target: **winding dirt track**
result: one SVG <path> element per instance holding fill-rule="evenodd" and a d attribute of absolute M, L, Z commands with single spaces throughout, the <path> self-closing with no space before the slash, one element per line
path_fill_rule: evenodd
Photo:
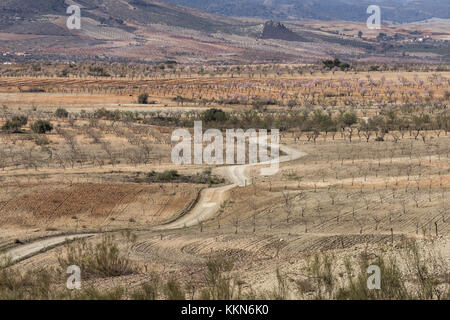
<path fill-rule="evenodd" d="M 250 167 L 259 166 L 270 164 L 270 162 L 263 162 L 261 163 L 223 167 L 217 169 L 217 172 L 221 171 L 224 176 L 232 182 L 232 184 L 223 187 L 213 188 L 209 188 L 202 191 L 200 198 L 196 206 L 188 213 L 177 220 L 171 223 L 155 228 L 155 230 L 170 230 L 193 226 L 210 219 L 216 214 L 227 197 L 227 191 L 239 186 L 242 187 L 247 186 L 251 184 L 251 179 L 246 176 L 246 172 Z M 286 146 L 280 145 L 280 151 L 284 152 L 286 155 L 280 157 L 279 163 L 286 162 L 298 159 L 306 155 L 306 154 L 290 147 Z"/>
<path fill-rule="evenodd" d="M 224 175 L 232 184 L 220 187 L 204 189 L 201 193 L 199 201 L 194 208 L 174 222 L 152 229 L 155 230 L 170 230 L 193 226 L 205 221 L 213 218 L 220 208 L 222 204 L 227 198 L 227 192 L 232 189 L 239 186 L 247 186 L 251 184 L 251 179 L 245 175 L 248 168 L 259 166 L 263 166 L 271 163 L 269 162 L 263 162 L 261 163 L 221 167 L 216 169 L 217 173 Z M 95 234 L 77 234 L 79 235 L 59 236 L 38 240 L 34 242 L 12 248 L 5 253 L 11 258 L 13 262 L 18 262 L 62 244 L 67 240 L 71 240 L 93 236 Z M 280 145 L 280 151 L 285 154 L 279 158 L 281 163 L 295 160 L 300 158 L 307 154 L 287 146 Z"/>

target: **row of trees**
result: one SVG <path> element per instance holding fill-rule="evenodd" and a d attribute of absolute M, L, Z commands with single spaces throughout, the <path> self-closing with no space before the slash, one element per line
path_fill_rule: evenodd
<path fill-rule="evenodd" d="M 100 78 L 105 77 L 139 79 L 148 78 L 179 78 L 207 76 L 212 77 L 224 77 L 247 76 L 253 78 L 261 78 L 275 75 L 296 76 L 338 68 L 342 70 L 350 70 L 350 65 L 346 63 L 335 63 L 340 62 L 337 58 L 333 60 L 326 60 L 315 64 L 305 65 L 256 64 L 248 65 L 207 65 L 209 66 L 179 64 L 175 61 L 168 61 L 157 64 L 104 63 L 76 63 L 64 64 L 47 62 L 27 63 L 14 65 L 0 66 L 0 76 L 13 77 L 27 76 L 38 77 L 42 76 L 49 77 L 85 77 Z M 353 62 L 351 69 L 358 72 L 363 71 L 423 71 L 427 72 L 440 71 L 448 71 L 448 65 L 400 64 L 379 64 L 363 63 Z"/>
<path fill-rule="evenodd" d="M 391 131 L 399 131 L 402 137 L 408 132 L 417 139 L 422 132 L 428 130 L 437 130 L 439 135 L 442 131 L 447 134 L 450 130 L 450 114 L 443 112 L 435 115 L 431 115 L 426 113 L 415 115 L 405 115 L 399 114 L 394 111 L 368 117 L 359 117 L 356 112 L 350 110 L 334 113 L 317 110 L 310 112 L 305 111 L 301 113 L 291 112 L 260 112 L 252 111 L 225 113 L 219 109 L 210 109 L 202 113 L 189 116 L 188 121 L 201 120 L 205 121 L 207 126 L 212 127 L 226 128 L 231 127 L 256 128 L 278 128 L 282 130 L 297 129 L 306 132 L 310 131 L 319 133 L 322 132 L 326 134 L 348 130 L 368 135 L 377 131 L 381 136 Z"/>

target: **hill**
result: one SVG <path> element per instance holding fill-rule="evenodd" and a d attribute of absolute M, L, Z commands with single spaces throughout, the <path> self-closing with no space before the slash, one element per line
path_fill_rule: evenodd
<path fill-rule="evenodd" d="M 364 37 L 358 37 L 358 31 L 367 29 L 364 23 L 336 21 L 294 21 L 286 20 L 281 23 L 269 22 L 265 19 L 230 17 L 210 13 L 172 3 L 149 0 L 72 0 L 68 3 L 64 0 L 5 0 L 0 3 L 0 62 L 43 60 L 83 61 L 87 60 L 116 61 L 133 61 L 158 63 L 170 60 L 188 64 L 221 63 L 311 63 L 337 56 L 343 60 L 353 60 L 357 59 L 378 61 L 441 62 L 449 59 L 448 42 L 450 35 L 447 28 L 439 28 L 436 24 L 394 25 L 383 26 L 383 30 L 364 32 Z M 81 7 L 81 30 L 69 30 L 66 25 L 68 17 L 66 10 L 70 2 Z M 260 0 L 254 0 L 244 3 L 234 0 L 234 4 L 240 6 L 242 16 Z M 278 12 L 295 13 L 295 5 L 286 7 L 283 0 Z M 260 14 L 255 7 L 254 15 L 271 16 L 270 10 Z M 308 8 L 316 8 L 315 3 L 322 0 L 310 0 Z M 233 11 L 222 12 L 230 15 Z M 265 6 L 257 8 L 267 8 L 267 0 Z"/>
<path fill-rule="evenodd" d="M 268 19 L 287 20 L 292 20 L 313 19 L 330 21 L 331 20 L 366 21 L 367 17 L 366 10 L 369 5 L 377 4 L 381 7 L 383 18 L 387 21 L 398 23 L 418 21 L 433 18 L 433 17 L 446 19 L 450 18 L 449 4 L 447 0 L 381 0 L 377 1 L 369 0 L 261 0 L 224 0 L 220 1 L 212 0 L 167 0 L 170 2 L 192 7 L 207 11 L 213 13 L 231 16 L 252 17 L 256 17 Z"/>
<path fill-rule="evenodd" d="M 125 27 L 124 23 L 145 25 L 158 23 L 203 31 L 214 32 L 219 30 L 233 32 L 233 19 L 219 17 L 196 10 L 167 3 L 144 0 L 78 0 L 70 2 L 81 6 L 83 16 L 107 25 L 121 28 Z M 64 0 L 7 0 L 0 4 L 1 19 L 0 24 L 0 31 L 36 34 L 42 34 L 41 29 L 48 25 L 49 15 L 66 16 L 67 5 Z M 29 23 L 33 23 L 34 28 L 29 27 Z"/>

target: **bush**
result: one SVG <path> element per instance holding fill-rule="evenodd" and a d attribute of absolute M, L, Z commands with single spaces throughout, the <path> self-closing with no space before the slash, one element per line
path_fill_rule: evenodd
<path fill-rule="evenodd" d="M 104 108 L 102 108 L 94 111 L 93 116 L 93 118 L 98 119 L 103 119 L 115 121 L 122 119 L 123 113 L 119 110 L 110 111 Z"/>
<path fill-rule="evenodd" d="M 66 270 L 68 266 L 73 265 L 79 266 L 85 274 L 93 276 L 108 277 L 118 276 L 131 274 L 135 272 L 135 268 L 131 261 L 126 257 L 120 254 L 119 249 L 112 236 L 104 236 L 101 242 L 94 246 L 86 241 L 85 239 L 78 240 L 72 243 L 66 243 L 65 247 L 66 251 L 65 257 L 58 257 L 59 264 L 62 270 Z"/>
<path fill-rule="evenodd" d="M 217 178 L 212 175 L 212 171 L 208 168 L 201 172 L 194 175 L 184 175 L 180 174 L 175 170 L 168 170 L 161 172 L 157 172 L 153 171 L 149 173 L 147 173 L 145 179 L 142 180 L 138 178 L 134 181 L 139 183 L 142 182 L 150 183 L 161 182 L 173 182 L 184 183 L 207 184 L 218 184 L 226 182 L 223 178 Z"/>
<path fill-rule="evenodd" d="M 16 116 L 12 118 L 13 121 L 18 123 L 21 127 L 26 125 L 28 121 L 28 118 L 25 116 Z"/>
<path fill-rule="evenodd" d="M 347 63 L 343 63 L 339 65 L 339 67 L 342 71 L 346 71 L 346 70 L 350 69 L 351 66 Z"/>
<path fill-rule="evenodd" d="M 2 127 L 2 131 L 15 132 L 20 132 L 21 127 L 25 126 L 27 124 L 28 120 L 26 116 L 16 116 L 12 118 L 13 119 L 7 121 Z"/>
<path fill-rule="evenodd" d="M 138 103 L 141 104 L 148 104 L 148 99 L 149 95 L 147 93 L 143 93 L 138 96 Z"/>
<path fill-rule="evenodd" d="M 59 118 L 67 118 L 69 114 L 67 110 L 62 108 L 58 108 L 55 112 L 55 116 Z"/>
<path fill-rule="evenodd" d="M 38 120 L 31 125 L 31 130 L 35 133 L 40 134 L 44 134 L 53 130 L 53 127 L 49 121 L 43 120 Z"/>
<path fill-rule="evenodd" d="M 156 173 L 156 179 L 159 181 L 171 181 L 175 180 L 180 176 L 176 170 L 168 170 L 160 173 Z"/>
<path fill-rule="evenodd" d="M 174 101 L 178 103 L 181 103 L 182 106 L 184 103 L 192 102 L 196 101 L 194 99 L 190 99 L 182 96 L 181 95 L 177 95 L 176 97 L 172 99 Z"/>
<path fill-rule="evenodd" d="M 11 120 L 8 120 L 2 127 L 2 131 L 15 132 L 19 131 L 20 127 L 21 126 L 17 123 Z"/>
<path fill-rule="evenodd" d="M 202 114 L 201 118 L 206 122 L 222 122 L 228 120 L 228 117 L 226 113 L 222 110 L 213 108 L 214 109 L 209 109 L 202 113 Z"/>

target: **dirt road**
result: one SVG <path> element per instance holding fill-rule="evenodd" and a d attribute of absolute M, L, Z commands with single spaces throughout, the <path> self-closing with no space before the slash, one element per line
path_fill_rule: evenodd
<path fill-rule="evenodd" d="M 172 230 L 197 225 L 214 217 L 222 204 L 227 198 L 227 192 L 232 189 L 239 186 L 243 187 L 251 184 L 251 179 L 247 176 L 246 172 L 249 168 L 257 166 L 268 166 L 268 162 L 261 163 L 221 167 L 216 169 L 216 173 L 224 176 L 233 183 L 229 185 L 215 188 L 204 189 L 201 193 L 200 198 L 196 206 L 190 212 L 173 222 L 156 228 L 153 230 Z M 11 257 L 13 262 L 17 262 L 62 244 L 67 240 L 71 240 L 93 236 L 95 234 L 78 234 L 80 235 L 60 236 L 38 240 L 28 244 L 18 246 L 6 252 L 7 255 Z M 279 163 L 292 161 L 300 158 L 307 154 L 287 146 L 280 145 L 280 151 L 285 154 L 279 158 Z"/>
<path fill-rule="evenodd" d="M 12 259 L 12 262 L 17 262 L 32 256 L 38 253 L 43 251 L 48 250 L 63 243 L 67 240 L 71 240 L 89 237 L 95 234 L 83 234 L 81 235 L 73 235 L 59 236 L 45 239 L 36 241 L 31 243 L 22 245 L 15 247 L 7 252 L 6 255 Z"/>
<path fill-rule="evenodd" d="M 244 187 L 251 184 L 251 180 L 246 174 L 246 172 L 249 168 L 257 166 L 267 166 L 271 162 L 264 162 L 260 163 L 243 165 L 237 165 L 217 168 L 215 173 L 219 173 L 224 176 L 232 182 L 232 184 L 227 186 L 215 188 L 204 189 L 196 206 L 188 213 L 175 221 L 157 228 L 154 230 L 172 230 L 197 225 L 214 217 L 222 204 L 227 198 L 227 192 L 236 187 Z M 280 151 L 285 154 L 279 158 L 279 163 L 296 160 L 306 155 L 305 153 L 284 145 L 280 145 Z"/>

